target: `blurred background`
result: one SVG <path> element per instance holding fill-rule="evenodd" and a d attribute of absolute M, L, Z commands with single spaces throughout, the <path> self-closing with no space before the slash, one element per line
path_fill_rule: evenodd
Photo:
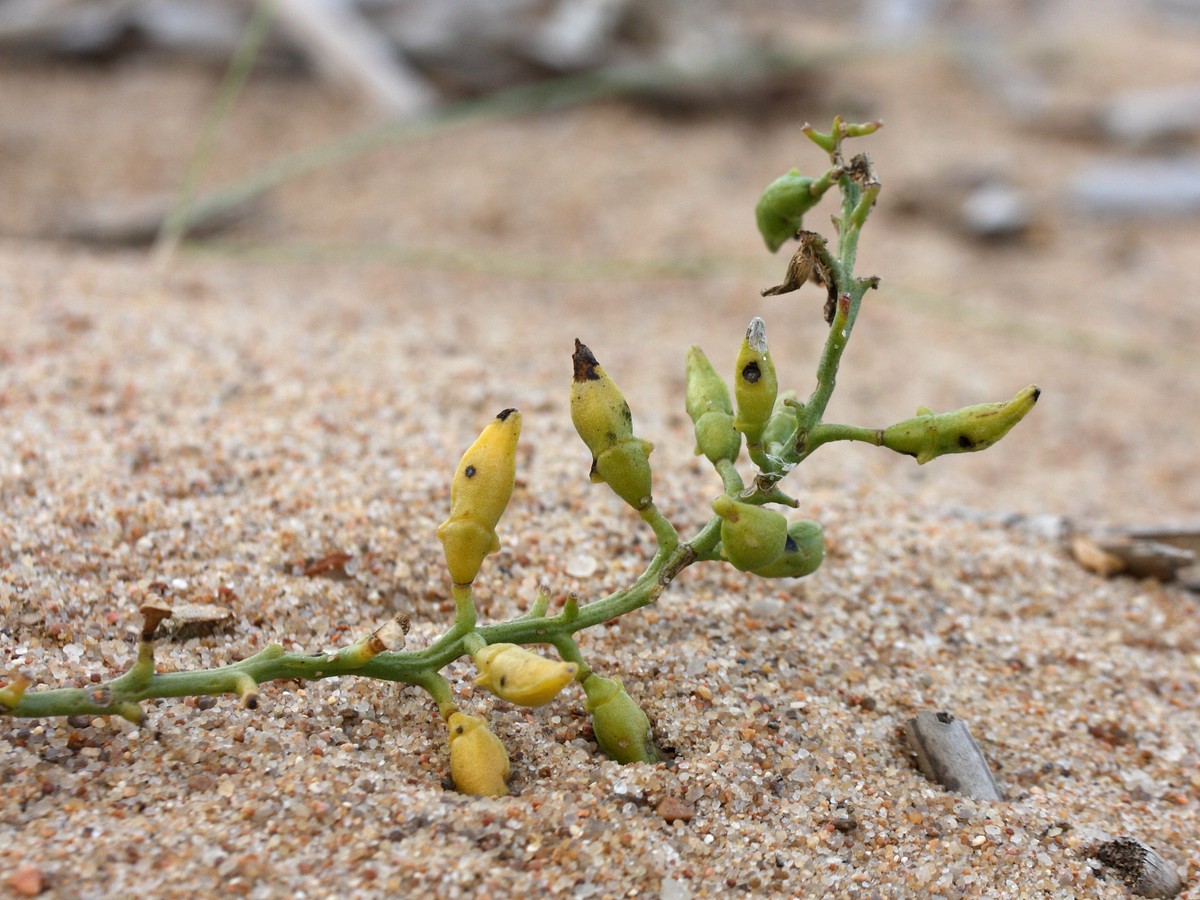
<path fill-rule="evenodd" d="M 1093 524 L 1146 525 L 1196 520 L 1200 363 L 1200 3 L 1195 0 L 893 0 L 719 3 L 688 0 L 290 0 L 0 0 L 1 302 L 28 327 L 64 334 L 134 296 L 215 309 L 192 324 L 251 346 L 300 354 L 296 377 L 323 377 L 322 354 L 349 353 L 347 336 L 375 332 L 378 358 L 431 351 L 459 374 L 459 390 L 407 387 L 417 408 L 462 416 L 462 436 L 476 427 L 473 411 L 516 401 L 542 411 L 546 436 L 571 440 L 562 380 L 573 337 L 582 336 L 619 380 L 661 456 L 691 459 L 682 401 L 684 349 L 695 341 L 730 367 L 748 318 L 763 314 L 783 384 L 808 393 L 823 335 L 818 288 L 764 301 L 759 290 L 780 281 L 789 253 L 768 254 L 753 226 L 753 207 L 762 186 L 793 166 L 819 171 L 825 159 L 799 132 L 805 120 L 825 128 L 834 115 L 885 121 L 885 129 L 859 145 L 873 156 L 885 189 L 860 246 L 860 273 L 880 275 L 845 360 L 830 418 L 881 427 L 925 404 L 938 410 L 1009 397 L 1032 381 L 1045 391 L 1039 407 L 998 449 L 921 466 L 871 447 L 823 450 L 806 466 L 808 482 L 870 491 L 884 482 L 930 505 L 995 514 L 1058 515 Z M 829 232 L 827 204 L 807 224 Z M 247 379 L 272 362 L 239 363 Z M 21 356 L 10 335 L 5 367 Z"/>

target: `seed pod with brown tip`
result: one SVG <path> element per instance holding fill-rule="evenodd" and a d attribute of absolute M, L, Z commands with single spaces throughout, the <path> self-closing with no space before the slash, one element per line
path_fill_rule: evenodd
<path fill-rule="evenodd" d="M 632 414 L 620 390 L 599 364 L 589 348 L 577 340 L 573 359 L 574 372 L 570 403 L 573 424 L 594 457 L 590 473 L 592 481 L 605 482 L 626 502 L 639 511 L 652 504 L 652 480 L 648 457 L 654 445 L 633 436 Z"/>

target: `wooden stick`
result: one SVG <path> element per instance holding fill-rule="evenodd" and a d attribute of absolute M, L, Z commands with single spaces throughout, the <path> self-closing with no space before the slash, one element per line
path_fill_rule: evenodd
<path fill-rule="evenodd" d="M 979 800 L 1004 800 L 1003 796 L 981 751 L 962 720 L 945 711 L 922 710 L 906 724 L 907 741 L 917 756 L 918 765 L 925 776 L 951 790 Z"/>

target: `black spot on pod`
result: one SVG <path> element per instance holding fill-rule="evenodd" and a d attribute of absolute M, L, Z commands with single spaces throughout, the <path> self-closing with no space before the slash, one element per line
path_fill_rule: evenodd
<path fill-rule="evenodd" d="M 750 362 L 742 370 L 741 375 L 744 380 L 752 384 L 758 382 L 761 377 L 761 371 L 757 362 Z"/>
<path fill-rule="evenodd" d="M 574 369 L 574 380 L 579 383 L 588 380 L 599 380 L 600 376 L 595 370 L 599 364 L 591 350 L 576 338 L 575 343 L 575 351 L 572 358 Z"/>
<path fill-rule="evenodd" d="M 500 421 L 506 421 L 509 416 L 513 413 L 517 411 L 515 408 L 508 408 L 502 411 L 495 417 Z"/>
<path fill-rule="evenodd" d="M 465 476 L 468 478 L 472 478 L 476 473 L 476 468 L 472 465 L 468 465 L 464 471 Z"/>
<path fill-rule="evenodd" d="M 975 442 L 966 434 L 961 434 L 958 439 L 958 443 L 961 448 L 969 450 L 975 446 Z"/>

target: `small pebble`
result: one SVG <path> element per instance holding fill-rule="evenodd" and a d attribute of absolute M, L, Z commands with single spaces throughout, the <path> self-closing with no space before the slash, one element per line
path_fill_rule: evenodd
<path fill-rule="evenodd" d="M 36 896 L 44 890 L 45 886 L 43 872 L 36 866 L 29 863 L 22 863 L 11 872 L 6 879 L 7 886 L 15 893 L 21 896 L 31 897 Z"/>
<path fill-rule="evenodd" d="M 668 796 L 659 802 L 656 808 L 657 814 L 666 822 L 682 821 L 689 822 L 694 813 L 693 805 L 675 797 Z"/>

